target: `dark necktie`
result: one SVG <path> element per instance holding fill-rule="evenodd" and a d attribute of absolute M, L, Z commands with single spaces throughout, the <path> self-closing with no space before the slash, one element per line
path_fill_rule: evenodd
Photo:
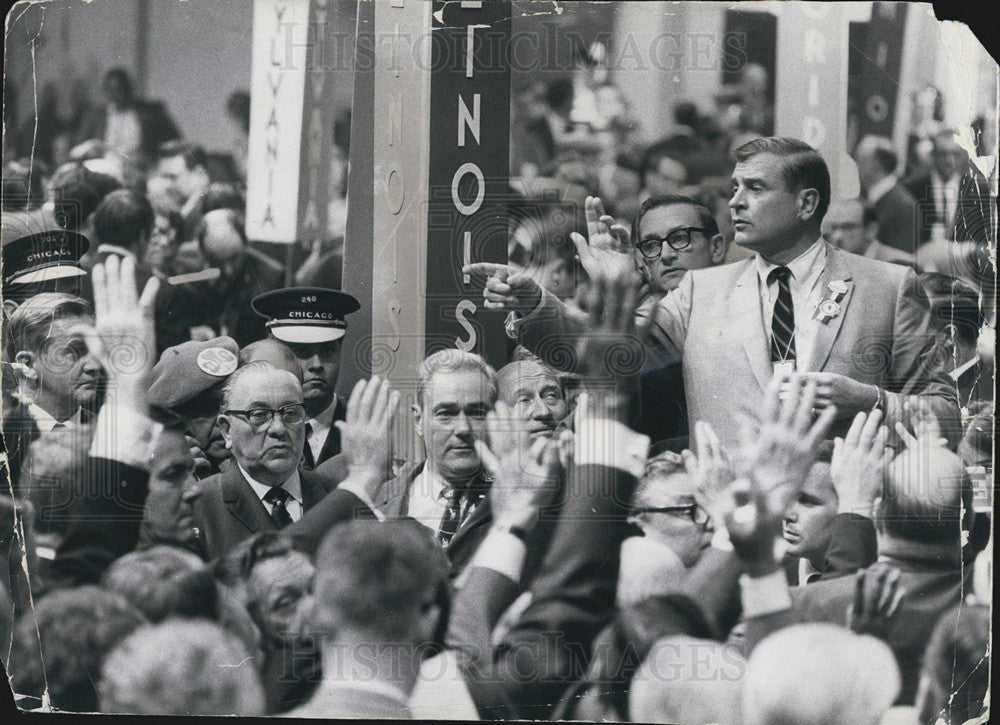
<path fill-rule="evenodd" d="M 795 327 L 793 302 L 789 284 L 790 270 L 783 266 L 772 270 L 768 276 L 768 286 L 774 279 L 778 280 L 778 294 L 773 311 L 771 327 L 771 359 L 773 363 L 784 362 L 794 362 L 796 357 L 794 331 Z"/>
<path fill-rule="evenodd" d="M 292 523 L 292 519 L 287 509 L 287 501 L 291 496 L 286 490 L 279 486 L 275 486 L 265 493 L 263 500 L 271 505 L 271 518 L 276 528 L 280 529 Z"/>
<path fill-rule="evenodd" d="M 461 523 L 461 490 L 449 486 L 444 492 L 444 496 L 446 504 L 446 509 L 441 522 L 438 533 L 438 537 L 443 546 L 447 546 L 455 534 Z"/>
<path fill-rule="evenodd" d="M 305 425 L 305 438 L 303 450 L 304 468 L 311 470 L 315 468 L 315 460 L 310 446 L 309 439 L 312 434 L 312 428 L 311 424 L 307 422 Z"/>

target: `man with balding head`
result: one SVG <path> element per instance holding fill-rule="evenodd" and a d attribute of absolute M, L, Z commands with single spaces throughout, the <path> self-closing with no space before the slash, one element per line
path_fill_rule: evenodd
<path fill-rule="evenodd" d="M 320 501 L 328 491 L 325 478 L 298 470 L 305 436 L 305 411 L 302 404 L 301 384 L 293 374 L 261 360 L 240 368 L 229 377 L 223 392 L 218 425 L 236 464 L 203 482 L 202 494 L 195 503 L 195 522 L 209 559 L 218 558 L 255 533 L 278 530 L 300 519 L 305 511 Z"/>
<path fill-rule="evenodd" d="M 899 586 L 905 593 L 884 637 L 896 656 L 904 680 L 898 704 L 912 704 L 916 693 L 921 658 L 928 634 L 944 612 L 961 603 L 963 594 L 971 587 L 972 566 L 963 566 L 963 532 L 969 529 L 973 513 L 970 482 L 959 457 L 930 438 L 919 438 L 917 443 L 897 456 L 889 468 L 883 495 L 875 500 L 874 514 L 879 560 L 872 568 L 888 564 L 900 571 Z M 845 624 L 845 615 L 855 595 L 855 577 L 841 577 L 812 583 L 794 590 L 794 608 L 800 620 Z"/>
<path fill-rule="evenodd" d="M 216 276 L 177 287 L 175 296 L 163 313 L 171 326 L 181 328 L 190 339 L 203 340 L 219 336 L 232 337 L 240 348 L 268 336 L 263 319 L 252 311 L 251 302 L 258 294 L 281 287 L 283 279 L 282 265 L 248 246 L 242 216 L 231 209 L 218 209 L 207 213 L 199 224 L 196 234 L 199 248 L 207 267 L 206 274 L 218 272 Z"/>

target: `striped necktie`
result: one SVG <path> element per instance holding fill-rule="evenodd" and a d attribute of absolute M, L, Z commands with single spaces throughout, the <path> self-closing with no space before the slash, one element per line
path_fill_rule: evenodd
<path fill-rule="evenodd" d="M 771 271 L 768 276 L 768 286 L 774 279 L 778 280 L 778 294 L 773 311 L 771 327 L 771 359 L 773 363 L 784 362 L 792 362 L 796 360 L 795 341 L 795 326 L 793 302 L 789 284 L 790 271 L 787 267 L 781 266 Z"/>

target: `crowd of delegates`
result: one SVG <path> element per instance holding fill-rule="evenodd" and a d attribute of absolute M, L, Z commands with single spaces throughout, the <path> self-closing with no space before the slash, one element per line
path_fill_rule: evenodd
<path fill-rule="evenodd" d="M 336 255 L 318 247 L 293 262 L 295 286 L 283 287 L 285 270 L 245 238 L 239 184 L 218 184 L 197 145 L 168 140 L 136 180 L 116 175 L 109 156 L 81 159 L 55 171 L 4 236 L 4 436 L 13 496 L 4 497 L 1 651 L 20 707 L 150 714 L 225 714 L 330 717 L 796 723 L 961 722 L 983 711 L 988 677 L 991 505 L 972 484 L 992 474 L 991 281 L 975 263 L 994 237 L 977 238 L 966 205 L 944 212 L 927 243 L 959 247 L 931 272 L 884 240 L 871 199 L 833 200 L 823 158 L 800 140 L 762 137 L 739 143 L 712 135 L 726 180 L 688 196 L 672 177 L 708 177 L 698 115 L 679 108 L 692 130 L 651 149 L 640 184 L 607 202 L 584 192 L 579 225 L 563 201 L 512 230 L 511 265 L 475 263 L 464 270 L 505 325 L 512 353 L 498 370 L 474 352 L 439 350 L 409 373 L 417 388 L 411 402 L 378 375 L 357 382 L 346 401 L 336 394 L 342 338 L 359 301 L 329 286 Z M 413 425 L 424 453 L 412 461 L 392 444 L 400 425 Z M 583 192 L 604 191 L 580 162 L 571 170 Z M 858 145 L 866 153 L 884 168 L 888 150 L 877 140 Z M 982 189 L 968 163 L 956 189 Z M 933 180 L 929 199 L 960 200 Z M 869 198 L 887 185 L 860 175 Z M 27 164 L 20 188 L 31 190 L 37 169 Z"/>

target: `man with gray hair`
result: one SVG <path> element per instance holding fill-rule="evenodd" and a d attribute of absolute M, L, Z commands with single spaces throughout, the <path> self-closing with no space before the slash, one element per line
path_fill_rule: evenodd
<path fill-rule="evenodd" d="M 299 519 L 306 510 L 320 501 L 332 486 L 324 479 L 311 473 L 298 471 L 305 434 L 305 412 L 302 402 L 301 384 L 293 374 L 262 361 L 250 363 L 231 374 L 224 389 L 218 422 L 221 432 L 236 464 L 204 481 L 201 495 L 195 503 L 195 522 L 209 558 L 214 559 L 225 554 L 241 541 L 258 532 L 277 530 Z"/>
<path fill-rule="evenodd" d="M 383 485 L 386 498 L 379 506 L 388 517 L 410 516 L 430 529 L 447 548 L 455 573 L 468 560 L 488 528 L 490 516 L 484 502 L 490 483 L 482 476 L 483 466 L 473 442 L 485 439 L 487 413 L 494 408 L 498 395 L 496 372 L 478 355 L 450 348 L 430 355 L 419 367 L 417 400 L 412 409 L 416 433 L 424 443 L 426 460 L 418 464 L 406 464 L 398 477 Z"/>

